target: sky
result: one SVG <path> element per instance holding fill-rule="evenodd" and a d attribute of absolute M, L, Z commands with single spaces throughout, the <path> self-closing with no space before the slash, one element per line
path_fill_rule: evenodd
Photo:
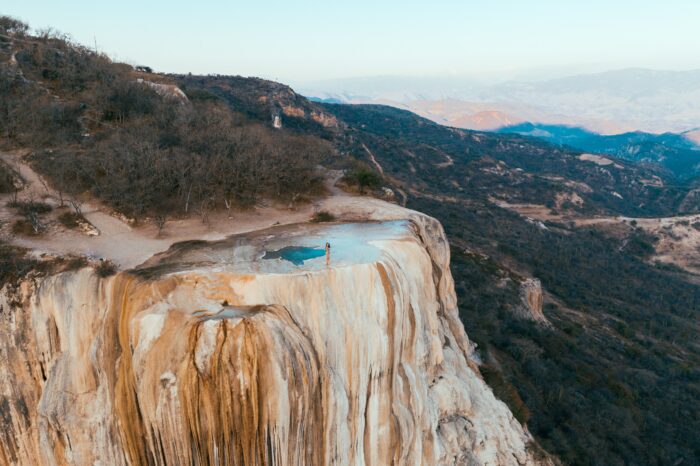
<path fill-rule="evenodd" d="M 313 0 L 191 1 L 8 0 L 0 4 L 0 13 L 20 18 L 36 29 L 50 27 L 69 34 L 75 41 L 94 47 L 115 59 L 137 65 L 148 65 L 160 72 L 237 74 L 262 77 L 295 84 L 327 79 L 369 76 L 541 76 L 636 67 L 682 70 L 700 68 L 700 0 L 389 0 L 319 1 Z"/>

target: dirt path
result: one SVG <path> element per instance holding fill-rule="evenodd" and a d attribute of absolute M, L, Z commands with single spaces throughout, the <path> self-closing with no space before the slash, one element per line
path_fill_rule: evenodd
<path fill-rule="evenodd" d="M 362 144 L 363 149 L 364 148 L 373 164 L 377 169 L 382 176 L 384 176 L 384 172 L 383 168 L 378 162 L 369 148 L 364 144 Z"/>
<path fill-rule="evenodd" d="M 110 214 L 110 210 L 95 199 L 84 202 L 82 206 L 82 214 L 100 233 L 96 236 L 89 236 L 83 232 L 65 228 L 56 220 L 59 214 L 66 211 L 69 207 L 60 207 L 59 197 L 23 159 L 20 152 L 0 152 L 0 157 L 20 173 L 25 181 L 25 186 L 18 194 L 18 199 L 41 201 L 54 206 L 54 211 L 46 216 L 47 232 L 40 236 L 17 236 L 10 233 L 11 224 L 19 218 L 14 210 L 7 205 L 12 195 L 0 195 L 0 230 L 14 244 L 30 249 L 36 254 L 46 253 L 56 255 L 74 254 L 111 260 L 125 268 L 136 266 L 155 254 L 166 250 L 174 243 L 193 239 L 216 240 L 235 234 L 258 230 L 274 225 L 283 225 L 310 221 L 315 212 L 325 210 L 349 219 L 367 218 L 381 214 L 382 218 L 403 217 L 398 211 L 399 207 L 371 198 L 348 195 L 337 187 L 336 183 L 344 174 L 340 171 L 328 171 L 325 183 L 330 196 L 292 209 L 287 206 L 273 205 L 235 213 L 230 219 L 226 212 L 215 212 L 210 215 L 209 224 L 204 224 L 198 216 L 168 221 L 160 238 L 156 226 L 152 224 L 133 226 L 119 218 Z"/>

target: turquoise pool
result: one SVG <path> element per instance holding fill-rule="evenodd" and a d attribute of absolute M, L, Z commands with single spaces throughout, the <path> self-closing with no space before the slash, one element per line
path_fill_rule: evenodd
<path fill-rule="evenodd" d="M 325 256 L 325 249 L 300 246 L 288 246 L 275 251 L 267 251 L 263 257 L 263 259 L 275 259 L 280 258 L 288 261 L 295 265 L 299 266 L 303 265 L 305 261 L 319 257 Z"/>

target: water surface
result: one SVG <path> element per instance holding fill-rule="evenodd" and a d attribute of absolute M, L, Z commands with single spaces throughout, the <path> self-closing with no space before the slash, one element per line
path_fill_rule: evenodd
<path fill-rule="evenodd" d="M 325 256 L 325 249 L 311 247 L 297 246 L 288 246 L 274 251 L 266 251 L 262 259 L 274 259 L 281 258 L 290 262 L 295 265 L 299 266 L 303 265 L 305 261 L 319 257 Z"/>

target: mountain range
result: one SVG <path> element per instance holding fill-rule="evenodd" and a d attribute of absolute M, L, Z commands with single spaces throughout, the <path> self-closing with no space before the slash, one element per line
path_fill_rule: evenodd
<path fill-rule="evenodd" d="M 700 147 L 695 141 L 693 132 L 678 134 L 673 133 L 655 134 L 640 132 L 632 132 L 615 135 L 601 135 L 581 128 L 562 125 L 551 125 L 526 123 L 515 125 L 505 126 L 495 131 L 499 133 L 512 133 L 539 138 L 560 146 L 569 146 L 585 152 L 610 155 L 624 159 L 639 162 L 657 164 L 669 170 L 675 177 L 683 179 L 691 178 L 700 174 Z"/>
<path fill-rule="evenodd" d="M 614 134 L 636 130 L 654 133 L 683 132 L 696 129 L 700 120 L 700 70 L 684 71 L 663 71 L 644 69 L 625 69 L 593 74 L 585 74 L 548 80 L 487 82 L 464 78 L 415 78 L 393 77 L 362 78 L 311 83 L 299 87 L 303 94 L 323 98 L 330 98 L 349 103 L 389 103 L 415 112 L 440 123 L 469 129 L 490 130 L 503 126 L 503 122 L 514 124 L 525 122 L 574 125 L 603 134 Z M 491 112 L 493 118 L 482 112 Z"/>

